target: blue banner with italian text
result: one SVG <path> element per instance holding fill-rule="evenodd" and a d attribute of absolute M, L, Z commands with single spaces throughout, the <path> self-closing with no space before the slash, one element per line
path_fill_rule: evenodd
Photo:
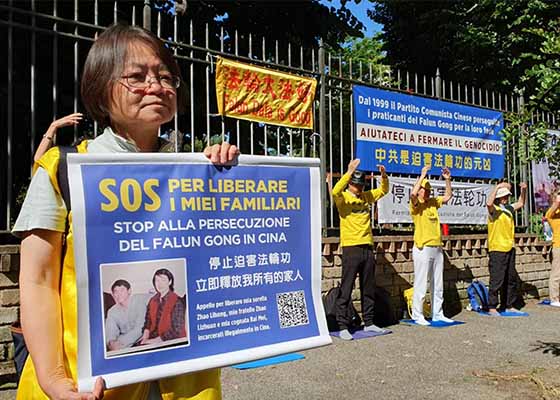
<path fill-rule="evenodd" d="M 416 96 L 361 86 L 353 86 L 353 100 L 355 113 L 356 157 L 361 159 L 360 168 L 369 171 L 377 170 L 377 164 L 383 164 L 389 173 L 419 174 L 424 165 L 430 165 L 435 169 L 448 167 L 454 176 L 482 178 L 502 178 L 504 173 L 504 144 L 500 132 L 503 127 L 503 117 L 501 112 Z"/>

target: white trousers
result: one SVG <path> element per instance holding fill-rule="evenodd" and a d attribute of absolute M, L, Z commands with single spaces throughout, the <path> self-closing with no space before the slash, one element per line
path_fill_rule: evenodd
<path fill-rule="evenodd" d="M 441 247 L 430 247 L 426 246 L 421 249 L 414 246 L 413 251 L 414 273 L 414 288 L 412 310 L 412 319 L 416 320 L 423 317 L 423 306 L 426 294 L 428 277 L 430 275 L 432 299 L 432 318 L 437 319 L 443 316 L 443 312 L 442 308 L 443 302 L 443 270 L 444 264 L 443 251 Z"/>
<path fill-rule="evenodd" d="M 560 248 L 553 248 L 552 253 L 552 261 L 549 282 L 549 296 L 551 301 L 560 301 Z"/>

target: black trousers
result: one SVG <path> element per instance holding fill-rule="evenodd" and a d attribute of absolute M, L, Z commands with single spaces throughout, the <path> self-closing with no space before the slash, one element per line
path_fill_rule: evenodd
<path fill-rule="evenodd" d="M 350 301 L 355 280 L 357 275 L 359 275 L 359 279 L 361 298 L 362 316 L 366 326 L 373 324 L 374 311 L 375 281 L 375 262 L 374 253 L 372 247 L 368 245 L 361 245 L 357 246 L 349 246 L 343 247 L 342 260 L 342 278 L 339 296 L 336 303 L 337 315 L 337 322 L 340 329 L 348 329 L 350 321 L 347 312 Z"/>
<path fill-rule="evenodd" d="M 511 308 L 517 299 L 518 293 L 518 276 L 515 267 L 515 248 L 507 252 L 493 251 L 489 253 L 489 270 L 490 274 L 489 303 L 489 308 L 497 308 L 498 304 L 498 292 L 500 292 L 500 307 Z"/>

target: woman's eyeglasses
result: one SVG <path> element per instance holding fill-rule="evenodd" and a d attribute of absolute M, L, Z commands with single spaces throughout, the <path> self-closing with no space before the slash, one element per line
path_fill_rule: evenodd
<path fill-rule="evenodd" d="M 181 83 L 181 79 L 177 76 L 169 74 L 165 74 L 156 76 L 150 76 L 150 75 L 138 73 L 120 77 L 128 86 L 133 88 L 146 89 L 151 86 L 152 83 L 156 82 L 160 84 L 163 88 L 170 89 L 177 89 Z"/>

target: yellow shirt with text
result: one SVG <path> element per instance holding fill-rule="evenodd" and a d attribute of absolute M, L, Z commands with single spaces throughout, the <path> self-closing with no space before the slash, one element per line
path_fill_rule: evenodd
<path fill-rule="evenodd" d="M 496 205 L 494 208 L 494 212 L 489 214 L 488 219 L 488 250 L 491 251 L 508 252 L 515 246 L 514 235 L 515 228 L 514 215 L 515 210 L 512 205 Z"/>
<path fill-rule="evenodd" d="M 419 199 L 415 206 L 411 200 L 410 205 L 410 212 L 414 225 L 414 243 L 416 247 L 420 249 L 425 246 L 436 247 L 442 246 L 441 229 L 438 210 L 443 204 L 443 197 L 440 196 L 436 197 L 431 197 L 426 201 Z"/>
<path fill-rule="evenodd" d="M 369 245 L 373 245 L 373 236 L 371 226 L 370 205 L 388 193 L 389 189 L 389 182 L 387 177 L 381 180 L 381 187 L 363 192 L 358 196 L 356 196 L 346 189 L 351 178 L 351 174 L 344 174 L 334 187 L 332 191 L 332 196 L 337 208 L 340 219 L 340 234 L 341 246 Z"/>

